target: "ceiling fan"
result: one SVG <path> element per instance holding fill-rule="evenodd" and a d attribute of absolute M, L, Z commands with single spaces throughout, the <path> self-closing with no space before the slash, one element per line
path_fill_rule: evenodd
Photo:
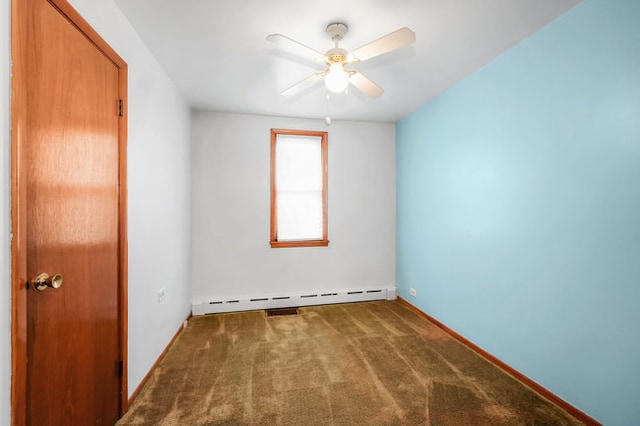
<path fill-rule="evenodd" d="M 384 91 L 382 89 L 357 70 L 344 68 L 349 64 L 358 63 L 408 45 L 415 41 L 415 34 L 411 29 L 404 27 L 367 44 L 351 52 L 339 47 L 339 43 L 348 31 L 347 24 L 336 22 L 328 25 L 325 30 L 334 42 L 334 47 L 324 54 L 281 34 L 272 34 L 267 36 L 267 40 L 292 53 L 317 63 L 325 64 L 327 68 L 323 71 L 319 71 L 293 85 L 280 93 L 284 95 L 292 95 L 303 90 L 324 78 L 325 84 L 328 90 L 334 93 L 343 93 L 350 83 L 365 94 L 371 97 L 379 97 Z"/>

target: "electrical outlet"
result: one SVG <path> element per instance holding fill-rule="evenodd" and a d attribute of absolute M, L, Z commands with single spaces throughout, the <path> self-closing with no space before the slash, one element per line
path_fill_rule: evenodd
<path fill-rule="evenodd" d="M 163 288 L 158 291 L 158 303 L 162 303 L 165 297 L 166 293 L 165 289 Z"/>
<path fill-rule="evenodd" d="M 411 287 L 410 288 L 409 292 L 410 296 L 415 297 L 416 297 L 416 289 L 415 289 Z"/>

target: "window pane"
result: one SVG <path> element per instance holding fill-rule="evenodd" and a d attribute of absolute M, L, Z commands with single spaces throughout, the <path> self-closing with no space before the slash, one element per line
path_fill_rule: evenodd
<path fill-rule="evenodd" d="M 278 135 L 276 150 L 276 156 L 277 172 L 276 176 L 277 190 L 322 190 L 322 184 L 321 137 L 304 137 L 288 135 Z"/>
<path fill-rule="evenodd" d="M 323 179 L 322 170 L 321 137 L 286 135 L 278 135 L 276 150 L 276 180 L 278 215 L 278 241 L 319 240 L 323 239 L 323 220 L 322 189 Z"/>
<path fill-rule="evenodd" d="M 280 191 L 277 198 L 278 208 L 278 241 L 321 240 L 323 236 L 322 207 L 322 191 Z"/>

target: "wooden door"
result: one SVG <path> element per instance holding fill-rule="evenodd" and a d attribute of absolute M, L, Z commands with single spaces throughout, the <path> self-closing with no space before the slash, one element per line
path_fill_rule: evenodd
<path fill-rule="evenodd" d="M 124 176 L 123 110 L 122 89 L 122 61 L 96 43 L 95 36 L 64 1 L 28 0 L 20 10 L 25 14 L 26 32 L 21 35 L 27 53 L 20 70 L 25 98 L 23 134 L 17 135 L 16 186 L 14 193 L 22 204 L 16 206 L 20 213 L 17 233 L 24 244 L 14 255 L 23 256 L 26 275 L 18 280 L 17 286 L 24 285 L 24 312 L 16 312 L 18 324 L 22 314 L 26 317 L 25 423 L 32 425 L 112 425 L 122 412 L 125 326 L 124 285 L 124 192 L 120 192 Z M 39 290 L 32 279 L 42 273 L 62 275 L 62 287 Z M 21 423 L 20 413 L 14 413 L 14 419 Z M 22 273 L 19 267 L 14 276 Z"/>

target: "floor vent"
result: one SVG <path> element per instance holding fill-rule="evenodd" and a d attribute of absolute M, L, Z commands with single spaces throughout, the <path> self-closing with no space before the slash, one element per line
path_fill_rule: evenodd
<path fill-rule="evenodd" d="M 279 308 L 275 309 L 269 309 L 265 310 L 266 315 L 267 317 L 278 316 L 294 315 L 298 315 L 298 309 L 296 308 Z"/>

